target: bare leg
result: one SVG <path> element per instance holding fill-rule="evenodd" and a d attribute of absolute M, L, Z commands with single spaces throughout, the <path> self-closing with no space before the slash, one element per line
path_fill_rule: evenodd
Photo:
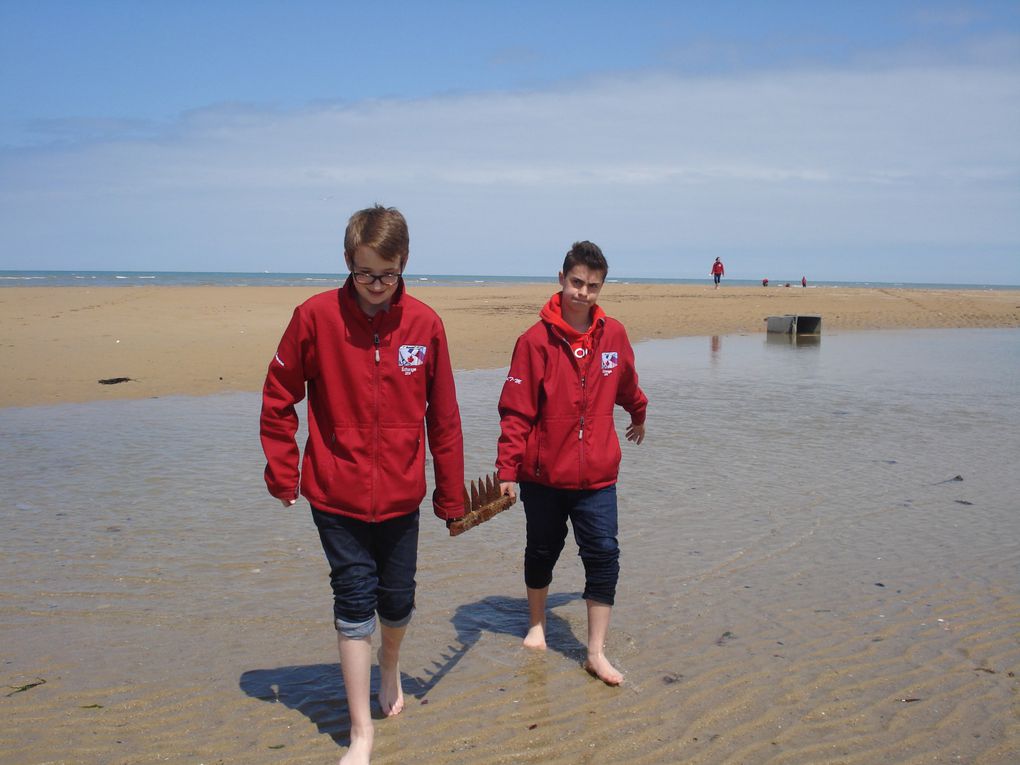
<path fill-rule="evenodd" d="M 345 686 L 351 722 L 351 740 L 350 747 L 340 761 L 340 765 L 367 765 L 370 761 L 374 735 L 374 729 L 371 717 L 370 700 L 371 656 L 371 637 L 351 639 L 338 634 L 338 644 L 341 668 Z"/>
<path fill-rule="evenodd" d="M 588 599 L 586 600 L 588 617 L 588 640 L 587 659 L 584 666 L 587 671 L 608 685 L 615 686 L 620 684 L 623 680 L 623 675 L 608 661 L 603 652 L 612 610 L 611 606 Z"/>
<path fill-rule="evenodd" d="M 529 630 L 523 642 L 524 647 L 539 650 L 546 650 L 545 628 L 546 624 L 546 607 L 548 592 L 548 586 L 540 589 L 527 588 L 527 595 L 529 611 Z"/>
<path fill-rule="evenodd" d="M 382 644 L 379 650 L 378 657 L 381 678 L 379 694 L 379 701 L 383 714 L 390 717 L 400 714 L 404 707 L 404 699 L 400 680 L 399 659 L 400 649 L 404 635 L 406 631 L 406 626 L 395 628 L 380 625 L 381 629 Z"/>

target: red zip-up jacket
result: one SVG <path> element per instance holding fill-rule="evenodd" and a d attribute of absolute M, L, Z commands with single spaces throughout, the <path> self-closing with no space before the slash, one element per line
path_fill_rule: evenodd
<path fill-rule="evenodd" d="M 431 308 L 405 293 L 401 282 L 388 310 L 370 318 L 359 308 L 350 276 L 341 289 L 315 295 L 296 308 L 269 368 L 263 391 L 260 437 L 267 460 L 265 478 L 270 494 L 281 499 L 297 498 L 298 490 L 316 509 L 376 523 L 415 512 L 425 495 L 425 430 L 435 469 L 434 513 L 443 520 L 463 516 L 463 440 L 452 369 L 442 321 Z M 295 405 L 306 396 L 308 435 L 300 472 Z"/>
<path fill-rule="evenodd" d="M 647 398 L 638 384 L 633 351 L 622 323 L 598 314 L 591 329 L 590 350 L 584 358 L 577 359 L 568 342 L 553 323 L 542 319 L 518 338 L 499 402 L 501 428 L 496 465 L 499 481 L 527 481 L 564 489 L 599 489 L 616 483 L 622 453 L 613 418 L 614 405 L 620 404 L 637 424 L 645 423 Z M 543 311 L 560 310 L 556 295 Z"/>

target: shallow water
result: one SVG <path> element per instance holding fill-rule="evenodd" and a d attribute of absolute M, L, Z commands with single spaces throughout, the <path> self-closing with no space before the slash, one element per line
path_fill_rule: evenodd
<path fill-rule="evenodd" d="M 927 762 L 1010 763 L 1019 761 L 1020 577 L 1020 335 L 1014 329 L 827 334 L 820 343 L 767 342 L 763 336 L 682 339 L 641 344 L 637 350 L 643 385 L 651 400 L 648 439 L 639 447 L 625 443 L 620 488 L 622 575 L 607 652 L 627 678 L 622 689 L 609 689 L 580 671 L 585 628 L 582 567 L 568 546 L 555 574 L 547 655 L 532 655 L 519 648 L 526 620 L 521 569 L 523 518 L 518 507 L 454 540 L 432 516 L 424 513 L 417 611 L 401 660 L 408 707 L 400 718 L 378 722 L 375 762 L 490 763 L 821 763 Z M 0 476 L 6 497 L 0 512 L 0 639 L 3 659 L 2 762 L 329 762 L 343 754 L 348 724 L 330 620 L 331 604 L 325 565 L 305 503 L 287 512 L 263 492 L 255 394 L 0 410 Z M 470 476 L 490 471 L 498 429 L 495 408 L 504 370 L 458 373 Z"/>

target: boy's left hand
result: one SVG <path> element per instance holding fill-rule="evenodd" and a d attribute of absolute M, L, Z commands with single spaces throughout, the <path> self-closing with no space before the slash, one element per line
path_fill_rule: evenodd
<path fill-rule="evenodd" d="M 626 433 L 626 439 L 633 442 L 639 446 L 645 438 L 645 423 L 637 424 L 632 421 L 628 427 Z"/>

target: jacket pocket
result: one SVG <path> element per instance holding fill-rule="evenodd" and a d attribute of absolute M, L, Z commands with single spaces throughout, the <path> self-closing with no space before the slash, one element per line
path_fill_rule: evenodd
<path fill-rule="evenodd" d="M 536 476 L 541 476 L 543 482 L 549 485 L 569 487 L 577 485 L 579 478 L 580 442 L 578 438 L 578 420 L 574 416 L 541 418 L 537 427 L 536 462 Z"/>
<path fill-rule="evenodd" d="M 355 510 L 367 510 L 370 504 L 372 489 L 372 475 L 371 446 L 372 430 L 370 426 L 351 425 L 335 427 L 328 437 L 327 448 L 312 456 L 317 486 L 324 499 L 332 504 Z"/>
<path fill-rule="evenodd" d="M 542 437 L 539 427 L 535 427 L 528 433 L 525 448 L 525 452 L 522 460 L 519 480 L 532 480 L 542 475 Z"/>
<path fill-rule="evenodd" d="M 420 504 L 426 493 L 425 468 L 425 438 L 423 423 L 380 425 L 378 490 L 377 494 L 379 501 L 378 510 L 397 509 Z"/>
<path fill-rule="evenodd" d="M 585 452 L 585 480 L 590 484 L 604 483 L 616 480 L 622 456 L 621 445 L 616 431 L 614 417 L 610 415 L 592 415 L 586 421 L 586 431 L 584 440 Z"/>

